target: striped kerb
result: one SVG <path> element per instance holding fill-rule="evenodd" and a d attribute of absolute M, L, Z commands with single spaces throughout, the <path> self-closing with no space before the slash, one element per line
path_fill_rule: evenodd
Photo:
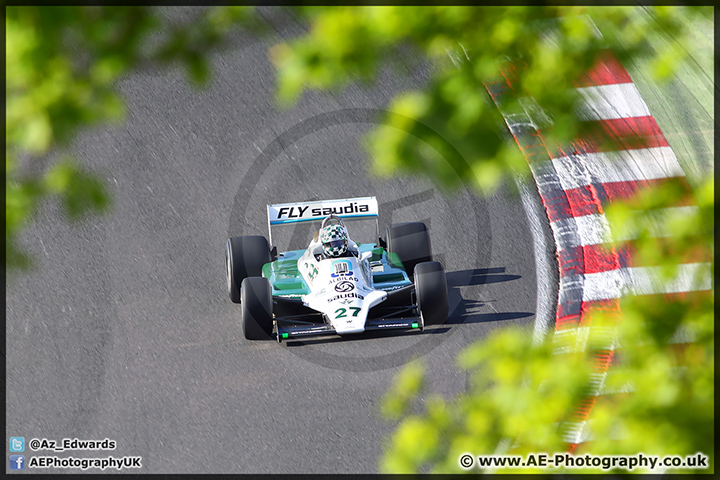
<path fill-rule="evenodd" d="M 555 238 L 560 281 L 555 327 L 557 343 L 567 327 L 585 328 L 591 323 L 592 312 L 602 312 L 620 320 L 620 298 L 625 295 L 656 297 L 659 302 L 691 292 L 706 292 L 711 289 L 710 252 L 698 251 L 684 252 L 675 278 L 671 281 L 660 281 L 660 266 L 643 259 L 637 252 L 634 241 L 640 226 L 648 228 L 658 246 L 662 247 L 673 233 L 662 229 L 663 219 L 696 212 L 692 190 L 674 153 L 627 71 L 610 51 L 603 51 L 592 68 L 577 83 L 577 90 L 583 101 L 577 113 L 583 122 L 582 136 L 567 144 L 548 150 L 544 137 L 549 132 L 540 130 L 527 112 L 509 112 L 504 110 L 503 97 L 513 94 L 513 84 L 519 71 L 511 66 L 502 70 L 502 77 L 486 86 L 531 168 Z M 610 334 L 607 345 L 594 351 L 598 378 L 596 391 L 585 399 L 569 416 L 573 419 L 563 431 L 570 450 L 588 439 L 587 420 L 598 395 L 602 393 L 605 375 L 615 355 Z M 604 212 L 617 201 L 629 201 L 630 207 L 637 205 L 633 227 L 612 231 Z M 640 200 L 644 195 L 672 188 L 678 201 L 651 211 L 639 210 Z"/>

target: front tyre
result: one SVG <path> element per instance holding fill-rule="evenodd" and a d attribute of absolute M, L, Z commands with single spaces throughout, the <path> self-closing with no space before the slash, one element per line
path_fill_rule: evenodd
<path fill-rule="evenodd" d="M 448 316 L 448 296 L 446 276 L 442 265 L 438 262 L 425 262 L 417 264 L 414 271 L 414 280 L 417 305 L 423 325 L 435 325 L 444 323 Z"/>
<path fill-rule="evenodd" d="M 429 233 L 425 224 L 420 222 L 402 223 L 392 224 L 386 228 L 387 250 L 397 254 L 404 267 L 409 278 L 413 278 L 413 273 L 416 265 L 422 262 L 427 262 L 432 261 L 432 257 Z"/>
<path fill-rule="evenodd" d="M 241 302 L 243 329 L 244 333 L 246 339 L 255 340 L 261 340 L 271 338 L 273 327 L 273 309 L 271 286 L 269 280 L 263 277 L 248 277 L 243 280 L 241 286 Z"/>
<path fill-rule="evenodd" d="M 265 263 L 271 262 L 271 256 L 268 241 L 264 236 L 242 236 L 240 237 L 233 237 L 228 240 L 226 244 L 226 267 L 227 287 L 229 296 L 232 302 L 237 303 L 241 302 L 240 286 L 243 280 L 248 277 L 258 277 L 262 275 L 262 268 Z"/>

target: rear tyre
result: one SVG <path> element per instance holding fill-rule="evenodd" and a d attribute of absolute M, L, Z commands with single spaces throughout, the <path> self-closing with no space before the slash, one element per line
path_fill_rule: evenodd
<path fill-rule="evenodd" d="M 387 250 L 398 255 L 407 273 L 409 278 L 413 278 L 413 274 L 415 267 L 418 263 L 432 261 L 432 257 L 430 239 L 428 230 L 425 224 L 420 222 L 410 222 L 404 223 L 392 224 L 386 228 Z"/>
<path fill-rule="evenodd" d="M 271 286 L 269 280 L 263 277 L 248 277 L 243 280 L 241 286 L 241 292 L 242 302 L 241 302 L 243 329 L 245 338 L 253 340 L 261 340 L 270 338 L 272 336 L 273 324 L 272 297 Z"/>
<path fill-rule="evenodd" d="M 243 280 L 248 277 L 258 277 L 262 275 L 262 268 L 265 263 L 271 262 L 271 256 L 268 241 L 264 236 L 243 236 L 239 237 L 233 237 L 228 240 L 226 244 L 226 272 L 228 293 L 232 302 L 237 303 L 241 302 L 240 286 Z"/>
<path fill-rule="evenodd" d="M 446 276 L 442 265 L 438 262 L 426 262 L 417 264 L 414 271 L 414 279 L 417 305 L 424 326 L 429 325 L 435 325 L 444 323 L 448 316 L 448 296 Z"/>

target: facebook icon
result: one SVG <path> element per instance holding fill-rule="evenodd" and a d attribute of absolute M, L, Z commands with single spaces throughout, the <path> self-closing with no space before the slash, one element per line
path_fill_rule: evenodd
<path fill-rule="evenodd" d="M 24 468 L 24 456 L 22 455 L 11 455 L 10 458 L 10 469 L 15 470 L 23 470 Z"/>

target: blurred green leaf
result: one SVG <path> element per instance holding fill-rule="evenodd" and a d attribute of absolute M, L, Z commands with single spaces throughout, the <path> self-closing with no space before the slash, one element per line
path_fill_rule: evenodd
<path fill-rule="evenodd" d="M 191 84 L 205 85 L 210 73 L 207 57 L 213 49 L 222 48 L 226 35 L 243 26 L 254 25 L 251 7 L 219 7 L 197 9 L 198 15 L 179 25 L 169 25 L 158 13 L 157 9 L 140 6 L 6 6 L 6 218 L 6 266 L 13 269 L 31 265 L 18 239 L 23 227 L 30 221 L 38 205 L 51 194 L 60 197 L 69 219 L 82 218 L 86 213 L 106 211 L 110 203 L 110 195 L 100 178 L 76 162 L 66 159 L 47 168 L 37 168 L 32 165 L 63 151 L 81 129 L 103 122 L 118 121 L 124 119 L 125 107 L 117 89 L 117 80 L 132 71 L 153 64 L 167 65 L 185 64 Z M 23 158 L 23 169 L 18 168 L 16 158 Z"/>
<path fill-rule="evenodd" d="M 398 418 L 408 407 L 412 401 L 419 392 L 423 384 L 423 380 L 424 370 L 422 364 L 415 362 L 411 362 L 404 367 L 399 374 L 393 387 L 386 393 L 381 401 L 382 413 L 389 418 Z"/>

